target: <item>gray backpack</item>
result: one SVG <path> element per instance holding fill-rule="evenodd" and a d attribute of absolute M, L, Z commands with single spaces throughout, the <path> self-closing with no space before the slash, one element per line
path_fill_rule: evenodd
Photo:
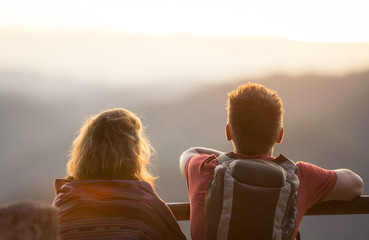
<path fill-rule="evenodd" d="M 205 231 L 207 240 L 239 239 L 266 240 L 291 240 L 296 225 L 297 207 L 297 189 L 299 185 L 299 181 L 296 174 L 297 170 L 296 164 L 282 155 L 272 161 L 256 159 L 238 159 L 234 153 L 221 154 L 217 159 L 219 163 L 214 172 L 214 177 L 208 187 L 205 202 Z"/>

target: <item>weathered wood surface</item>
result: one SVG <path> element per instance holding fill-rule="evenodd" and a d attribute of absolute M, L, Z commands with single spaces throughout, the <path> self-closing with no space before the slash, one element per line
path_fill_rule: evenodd
<path fill-rule="evenodd" d="M 320 204 L 315 205 L 307 211 L 306 215 L 333 215 L 356 214 L 369 214 L 369 195 L 364 195 L 351 201 L 334 201 L 324 202 Z M 174 203 L 168 203 L 169 208 L 171 209 L 174 215 L 178 221 L 186 221 L 190 219 L 190 206 L 189 202 L 178 202 Z"/>

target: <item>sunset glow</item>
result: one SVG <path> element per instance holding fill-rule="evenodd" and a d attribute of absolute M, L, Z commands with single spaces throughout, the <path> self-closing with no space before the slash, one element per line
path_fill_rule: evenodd
<path fill-rule="evenodd" d="M 86 81 L 104 81 L 112 84 L 131 85 L 186 80 L 212 82 L 242 76 L 262 76 L 276 73 L 295 74 L 311 73 L 340 75 L 368 69 L 369 59 L 369 32 L 366 27 L 369 22 L 368 8 L 365 0 L 300 0 L 260 1 L 238 0 L 221 1 L 217 0 L 156 0 L 67 0 L 63 1 L 37 0 L 13 0 L 3 2 L 0 6 L 0 72 L 33 73 L 42 75 L 46 78 L 64 77 Z"/>
<path fill-rule="evenodd" d="M 127 33 L 156 34 L 165 35 L 179 33 L 187 33 L 200 35 L 231 36 L 276 36 L 305 41 L 344 42 L 364 42 L 369 41 L 369 33 L 366 29 L 369 18 L 367 11 L 367 4 L 366 0 L 322 1 L 315 0 L 303 1 L 290 0 L 274 1 L 244 1 L 240 0 L 222 1 L 212 1 L 208 0 L 200 1 L 189 0 L 185 1 L 161 0 L 157 1 L 143 0 L 130 1 L 112 0 L 104 1 L 92 0 L 88 1 L 72 0 L 58 1 L 36 0 L 32 1 L 20 0 L 2 2 L 0 9 L 0 29 L 6 29 L 10 31 L 14 29 L 80 29 L 80 28 L 109 30 Z"/>

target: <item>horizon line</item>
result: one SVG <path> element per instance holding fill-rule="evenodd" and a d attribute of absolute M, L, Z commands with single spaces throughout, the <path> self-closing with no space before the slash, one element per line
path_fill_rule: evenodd
<path fill-rule="evenodd" d="M 25 25 L 10 26 L 2 25 L 0 22 L 0 35 L 27 34 L 39 34 L 58 33 L 62 34 L 79 33 L 87 32 L 92 33 L 108 34 L 126 36 L 156 37 L 178 37 L 182 36 L 212 38 L 259 38 L 282 39 L 292 41 L 312 43 L 321 43 L 344 44 L 369 44 L 369 38 L 363 38 L 352 40 L 347 40 L 328 39 L 324 40 L 320 39 L 304 39 L 296 37 L 289 37 L 281 35 L 245 34 L 220 34 L 203 33 L 180 31 L 151 32 L 149 31 L 128 31 L 116 29 L 112 29 L 99 27 L 70 27 L 60 26 L 56 27 L 38 26 L 34 26 L 30 27 Z"/>

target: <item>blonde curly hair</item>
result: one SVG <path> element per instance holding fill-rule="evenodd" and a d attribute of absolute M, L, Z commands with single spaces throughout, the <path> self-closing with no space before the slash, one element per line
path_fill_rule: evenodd
<path fill-rule="evenodd" d="M 153 186 L 155 177 L 149 173 L 148 169 L 150 157 L 153 149 L 148 140 L 144 135 L 143 126 L 140 119 L 134 114 L 126 109 L 119 108 L 104 111 L 99 114 L 88 119 L 80 130 L 78 135 L 73 143 L 69 161 L 67 165 L 67 171 L 68 177 L 78 180 L 89 179 L 115 179 L 138 180 L 147 182 Z"/>

